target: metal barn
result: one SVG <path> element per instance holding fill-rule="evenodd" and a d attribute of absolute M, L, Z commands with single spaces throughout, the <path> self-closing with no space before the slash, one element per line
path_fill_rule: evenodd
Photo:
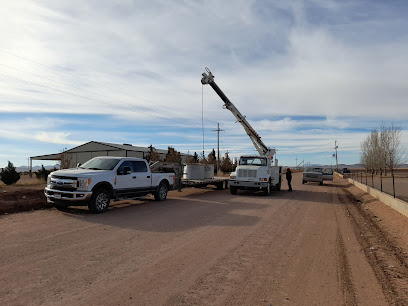
<path fill-rule="evenodd" d="M 82 164 L 94 157 L 101 156 L 109 156 L 132 157 L 145 158 L 149 152 L 149 148 L 134 146 L 130 144 L 118 144 L 93 141 L 89 142 L 71 149 L 64 152 L 64 159 L 69 162 L 69 167 L 75 167 L 78 163 Z M 44 155 L 30 157 L 30 173 L 32 169 L 32 160 L 45 160 L 49 161 L 53 160 L 57 161 L 61 161 L 61 153 Z M 167 153 L 167 150 L 156 149 L 156 151 L 163 159 Z M 181 153 L 183 162 L 187 155 Z"/>

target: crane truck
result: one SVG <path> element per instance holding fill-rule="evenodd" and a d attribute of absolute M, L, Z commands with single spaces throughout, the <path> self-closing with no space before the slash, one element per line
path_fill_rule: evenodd
<path fill-rule="evenodd" d="M 272 190 L 281 190 L 282 167 L 278 166 L 278 160 L 273 158 L 277 150 L 268 147 L 264 144 L 260 137 L 241 113 L 222 91 L 214 81 L 214 77 L 210 70 L 206 67 L 206 72 L 202 73 L 201 83 L 204 85 L 209 84 L 224 102 L 224 108 L 228 109 L 242 126 L 251 140 L 260 156 L 246 155 L 240 157 L 236 170 L 230 175 L 229 186 L 231 194 L 237 194 L 237 190 L 262 190 L 264 195 L 269 195 Z"/>

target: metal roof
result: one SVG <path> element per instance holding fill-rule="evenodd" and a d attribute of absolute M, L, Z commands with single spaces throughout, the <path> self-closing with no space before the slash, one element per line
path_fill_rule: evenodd
<path fill-rule="evenodd" d="M 149 152 L 150 149 L 145 147 L 134 146 L 130 144 L 119 144 L 95 141 L 91 141 L 73 148 L 66 151 L 70 153 L 87 152 L 110 151 L 114 151 L 121 150 L 126 151 L 145 152 Z M 34 156 L 30 157 L 30 159 L 35 160 L 60 160 L 60 153 L 55 153 L 53 154 Z M 156 152 L 161 154 L 165 154 L 169 151 L 155 148 Z M 100 148 L 90 149 L 85 149 L 86 146 L 93 146 L 97 147 L 100 146 Z M 188 154 L 180 153 L 182 156 L 186 156 Z"/>

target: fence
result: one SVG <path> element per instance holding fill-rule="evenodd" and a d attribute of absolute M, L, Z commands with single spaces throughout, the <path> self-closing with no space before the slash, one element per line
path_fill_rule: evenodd
<path fill-rule="evenodd" d="M 392 173 L 388 172 L 387 175 L 383 172 L 376 173 L 363 170 L 352 170 L 349 177 L 356 181 L 381 191 L 401 200 L 408 201 L 408 169 L 398 169 Z"/>

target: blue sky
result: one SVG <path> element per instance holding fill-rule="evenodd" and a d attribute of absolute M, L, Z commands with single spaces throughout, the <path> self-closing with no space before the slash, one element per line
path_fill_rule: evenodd
<path fill-rule="evenodd" d="M 395 123 L 403 128 L 402 143 L 408 146 L 408 31 L 408 1 L 251 1 L 247 0 L 227 1 L 52 1 L 4 1 L 0 15 L 0 167 L 4 167 L 9 159 L 17 166 L 26 165 L 28 157 L 58 152 L 92 140 L 148 146 L 165 149 L 170 145 L 185 153 L 202 153 L 202 107 L 204 122 L 204 146 L 206 154 L 217 147 L 217 122 L 224 131 L 220 135 L 221 155 L 228 151 L 232 157 L 255 152 L 251 141 L 229 111 L 222 108 L 223 103 L 210 87 L 200 85 L 201 73 L 210 68 L 218 85 L 248 120 L 268 146 L 276 148 L 279 162 L 292 167 L 297 159 L 312 163 L 333 164 L 334 142 L 339 141 L 339 163 L 359 163 L 360 143 L 369 132 L 383 123 Z"/>

